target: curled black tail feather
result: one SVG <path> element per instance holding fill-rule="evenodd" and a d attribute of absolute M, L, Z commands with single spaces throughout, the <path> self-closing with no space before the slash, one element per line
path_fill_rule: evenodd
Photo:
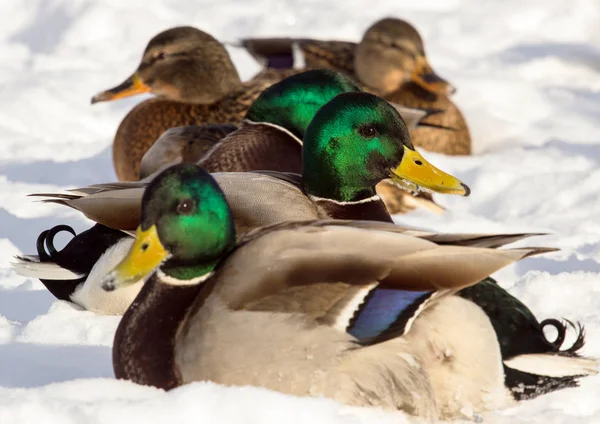
<path fill-rule="evenodd" d="M 546 338 L 549 344 L 551 344 L 558 352 L 564 342 L 566 334 L 566 326 L 560 321 L 551 317 L 550 319 L 543 320 L 540 324 L 542 332 L 546 326 L 551 326 L 555 328 L 557 332 L 557 337 L 555 341 L 551 341 Z"/>
<path fill-rule="evenodd" d="M 40 262 L 46 262 L 51 260 L 50 256 L 46 251 L 45 247 L 45 243 L 46 237 L 49 231 L 50 230 L 46 230 L 39 234 L 37 241 L 36 242 L 36 246 Z"/>
<path fill-rule="evenodd" d="M 54 245 L 54 238 L 59 232 L 66 231 L 70 233 L 75 237 L 77 235 L 73 228 L 67 225 L 58 225 L 48 230 L 43 231 L 38 237 L 36 244 L 39 258 L 41 262 L 45 262 L 52 261 L 58 252 Z"/>
<path fill-rule="evenodd" d="M 562 322 L 556 319 L 546 319 L 540 323 L 542 330 L 548 325 L 552 326 L 557 330 L 558 334 L 557 339 L 553 342 L 548 342 L 556 348 L 555 352 L 561 355 L 568 356 L 579 356 L 577 352 L 585 345 L 585 328 L 580 322 L 574 323 L 568 319 L 563 319 L 565 323 Z M 577 332 L 577 337 L 574 343 L 569 348 L 562 350 L 560 350 L 564 342 L 568 326 L 572 328 Z"/>
<path fill-rule="evenodd" d="M 562 322 L 553 318 L 543 320 L 540 324 L 542 331 L 547 326 L 551 326 L 555 328 L 558 334 L 556 339 L 551 343 L 548 339 L 548 343 L 554 347 L 554 352 L 566 356 L 579 356 L 577 352 L 585 345 L 585 327 L 579 322 L 575 323 L 566 319 Z M 566 337 L 567 327 L 573 328 L 577 333 L 577 337 L 574 343 L 569 348 L 562 350 L 561 349 Z"/>

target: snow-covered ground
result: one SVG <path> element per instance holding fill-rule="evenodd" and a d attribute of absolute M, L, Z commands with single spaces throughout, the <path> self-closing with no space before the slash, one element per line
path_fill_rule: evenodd
<path fill-rule="evenodd" d="M 585 354 L 600 356 L 600 68 L 600 2 L 596 0 L 445 0 L 395 1 L 338 0 L 325 6 L 322 1 L 220 0 L 2 0 L 0 7 L 0 423 L 146 422 L 317 422 L 403 422 L 397 414 L 351 409 L 323 399 L 298 399 L 251 388 L 222 388 L 209 383 L 194 384 L 169 393 L 113 379 L 110 348 L 118 319 L 76 310 L 71 304 L 55 301 L 39 282 L 17 277 L 8 267 L 13 254 L 34 252 L 36 235 L 56 224 L 67 223 L 82 231 L 89 223 L 65 208 L 37 204 L 24 196 L 30 192 L 52 191 L 115 179 L 109 154 L 112 138 L 120 120 L 140 98 L 89 106 L 91 95 L 120 82 L 134 70 L 146 42 L 158 31 L 180 24 L 192 24 L 227 42 L 243 36 L 290 34 L 357 40 L 372 21 L 387 15 L 409 18 L 422 32 L 434 67 L 459 88 L 455 99 L 465 113 L 472 130 L 477 157 L 453 158 L 430 154 L 432 161 L 463 179 L 474 190 L 470 198 L 439 198 L 451 211 L 440 217 L 421 212 L 397 218 L 399 222 L 446 231 L 539 231 L 553 234 L 529 242 L 563 248 L 562 252 L 524 261 L 498 274 L 502 283 L 530 306 L 539 317 L 565 317 L 585 323 L 588 332 Z M 485 415 L 485 422 L 538 423 L 600 423 L 600 376 L 584 381 L 580 388 L 555 393 L 506 411 Z M 246 53 L 230 49 L 243 77 L 248 78 L 259 68 Z"/>

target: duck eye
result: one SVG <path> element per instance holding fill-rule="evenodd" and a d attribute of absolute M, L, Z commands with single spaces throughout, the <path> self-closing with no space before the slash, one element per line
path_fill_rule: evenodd
<path fill-rule="evenodd" d="M 195 204 L 194 204 L 193 200 L 189 199 L 182 199 L 177 206 L 177 213 L 183 215 L 187 215 L 192 213 L 194 209 Z"/>
<path fill-rule="evenodd" d="M 154 57 L 155 60 L 160 60 L 164 59 L 166 55 L 165 52 L 161 51 L 157 53 L 156 53 Z"/>
<path fill-rule="evenodd" d="M 371 138 L 376 136 L 377 132 L 376 128 L 372 125 L 363 125 L 359 127 L 358 131 L 360 135 L 367 138 Z"/>

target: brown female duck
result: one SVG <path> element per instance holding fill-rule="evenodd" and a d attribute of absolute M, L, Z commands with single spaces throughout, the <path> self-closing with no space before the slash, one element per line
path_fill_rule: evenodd
<path fill-rule="evenodd" d="M 113 146 L 113 159 L 116 172 L 119 180 L 137 180 L 139 176 L 139 167 L 142 156 L 162 133 L 170 127 L 202 123 L 227 123 L 240 121 L 248 108 L 261 91 L 280 79 L 286 72 L 266 73 L 243 84 L 224 46 L 210 35 L 193 27 L 177 27 L 162 32 L 150 40 L 143 54 L 141 62 L 134 74 L 118 86 L 102 92 L 92 98 L 92 103 L 112 100 L 147 92 L 151 92 L 159 97 L 140 102 L 123 120 L 116 133 Z"/>

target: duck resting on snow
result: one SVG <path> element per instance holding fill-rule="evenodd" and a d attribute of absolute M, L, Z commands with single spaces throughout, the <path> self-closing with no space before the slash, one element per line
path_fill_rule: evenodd
<path fill-rule="evenodd" d="M 516 404 L 514 394 L 505 385 L 504 365 L 496 333 L 486 313 L 472 302 L 455 295 L 459 290 L 475 285 L 491 273 L 522 258 L 548 251 L 542 248 L 500 249 L 444 244 L 417 237 L 392 224 L 366 221 L 317 221 L 288 222 L 255 230 L 237 239 L 233 217 L 225 195 L 210 174 L 195 165 L 184 164 L 167 169 L 150 183 L 142 199 L 142 214 L 135 241 L 127 257 L 103 280 L 102 289 L 113 291 L 137 283 L 142 275 L 151 274 L 118 326 L 113 347 L 113 361 L 116 377 L 169 390 L 188 382 L 209 380 L 223 385 L 250 385 L 301 396 L 325 396 L 350 405 L 397 409 L 431 420 L 450 419 Z M 594 360 L 559 354 L 537 354 L 535 360 L 546 365 L 551 361 L 555 373 L 567 370 L 581 376 L 596 373 L 598 363 Z"/>

